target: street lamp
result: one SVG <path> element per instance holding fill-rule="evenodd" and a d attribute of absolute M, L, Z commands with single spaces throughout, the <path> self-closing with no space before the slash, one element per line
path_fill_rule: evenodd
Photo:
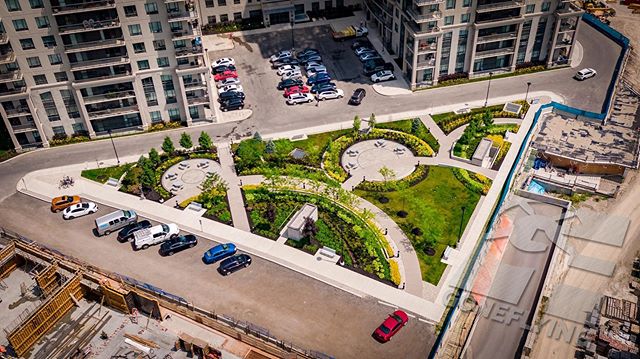
<path fill-rule="evenodd" d="M 527 102 L 528 98 L 529 89 L 532 83 L 530 82 L 525 83 L 527 84 L 527 89 L 525 97 L 525 102 Z"/>
<path fill-rule="evenodd" d="M 295 48 L 294 31 L 294 20 L 292 19 L 290 23 L 291 27 L 291 46 L 292 52 Z"/>
<path fill-rule="evenodd" d="M 459 243 L 461 239 L 462 229 L 464 220 L 464 216 L 466 208 L 467 207 L 462 206 L 461 208 L 462 212 L 461 213 L 461 217 L 459 229 L 458 242 Z"/>
<path fill-rule="evenodd" d="M 118 155 L 115 145 L 115 144 L 112 137 L 112 132 L 110 128 L 108 131 L 108 133 L 110 138 L 115 154 L 117 160 L 117 164 L 118 166 L 120 165 L 120 161 Z"/>
<path fill-rule="evenodd" d="M 490 88 L 491 80 L 493 73 L 494 72 L 489 72 L 489 80 L 488 85 L 484 107 L 487 107 L 489 94 Z"/>

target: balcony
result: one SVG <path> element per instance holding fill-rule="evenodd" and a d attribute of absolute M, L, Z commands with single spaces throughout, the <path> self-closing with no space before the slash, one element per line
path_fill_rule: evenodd
<path fill-rule="evenodd" d="M 7 116 L 7 118 L 16 117 L 27 115 L 31 115 L 30 109 L 27 107 L 22 107 L 15 109 L 5 110 L 5 112 Z"/>
<path fill-rule="evenodd" d="M 14 70 L 8 73 L 0 74 L 0 83 L 4 83 L 9 82 L 18 81 L 23 79 L 23 76 L 20 70 Z"/>
<path fill-rule="evenodd" d="M 197 37 L 202 35 L 201 34 L 199 29 L 193 28 L 194 29 L 183 31 L 178 31 L 172 32 L 172 40 L 180 40 L 193 38 Z"/>
<path fill-rule="evenodd" d="M 106 58 L 75 62 L 76 63 L 71 63 L 71 69 L 75 71 L 77 70 L 81 70 L 93 68 L 110 66 L 121 65 L 130 63 L 129 58 L 124 56 L 118 56 L 116 57 Z"/>
<path fill-rule="evenodd" d="M 408 9 L 407 12 L 413 20 L 417 23 L 423 23 L 432 21 L 437 20 L 441 18 L 442 14 L 440 11 L 436 11 L 428 12 L 424 14 L 420 14 L 420 13 L 413 9 Z"/>
<path fill-rule="evenodd" d="M 416 65 L 416 69 L 422 69 L 431 67 L 435 66 L 436 62 L 436 59 L 434 58 L 429 58 L 431 59 L 427 59 L 420 61 L 418 61 Z"/>
<path fill-rule="evenodd" d="M 188 105 L 193 105 L 208 104 L 209 102 L 209 97 L 207 96 L 194 96 L 192 97 L 188 96 L 187 99 Z"/>
<path fill-rule="evenodd" d="M 91 120 L 110 117 L 127 114 L 140 112 L 137 105 L 133 105 L 129 106 L 109 109 L 90 112 L 88 113 Z"/>
<path fill-rule="evenodd" d="M 128 91 L 113 92 L 100 95 L 88 96 L 83 98 L 85 104 L 92 104 L 116 100 L 128 98 L 135 98 L 135 92 L 132 90 Z"/>
<path fill-rule="evenodd" d="M 96 1 L 89 1 L 78 3 L 67 4 L 53 7 L 52 8 L 54 15 L 58 15 L 88 11 L 105 9 L 116 8 L 115 0 L 100 0 Z"/>
<path fill-rule="evenodd" d="M 444 0 L 414 0 L 414 4 L 415 4 L 418 6 L 426 6 L 433 5 L 437 4 L 444 3 Z"/>
<path fill-rule="evenodd" d="M 184 82 L 184 85 L 185 91 L 196 90 L 200 89 L 207 88 L 207 84 L 204 82 L 196 81 L 193 81 L 189 82 Z"/>
<path fill-rule="evenodd" d="M 493 34 L 482 36 L 478 36 L 477 43 L 481 43 L 497 41 L 504 40 L 516 39 L 518 33 L 514 32 L 508 32 L 510 33 L 505 33 Z"/>
<path fill-rule="evenodd" d="M 417 52 L 420 53 L 435 52 L 437 49 L 437 43 L 433 42 L 434 43 L 428 43 L 420 44 L 419 43 Z"/>
<path fill-rule="evenodd" d="M 94 50 L 104 48 L 109 48 L 114 47 L 125 46 L 125 41 L 122 39 L 109 39 L 105 40 L 95 41 L 80 43 L 76 44 L 64 45 L 64 47 L 67 53 L 79 52 L 86 51 Z"/>
<path fill-rule="evenodd" d="M 168 13 L 168 21 L 170 22 L 174 22 L 185 21 L 197 18 L 197 13 L 194 11 L 191 11 L 187 12 L 172 12 Z"/>
<path fill-rule="evenodd" d="M 66 25 L 59 26 L 58 30 L 60 34 L 76 33 L 79 32 L 92 31 L 120 27 L 120 23 L 118 19 L 110 19 L 108 20 L 97 21 L 91 20 L 86 20 L 82 23 Z"/>
<path fill-rule="evenodd" d="M 19 87 L 11 89 L 4 90 L 0 90 L 0 97 L 3 96 L 18 95 L 16 94 L 26 95 L 27 91 L 27 87 L 25 86 L 21 87 Z"/>
<path fill-rule="evenodd" d="M 12 125 L 11 127 L 14 133 L 18 133 L 29 132 L 36 130 L 37 130 L 36 124 L 34 123 L 27 123 L 29 124 L 14 125 L 16 126 Z"/>
<path fill-rule="evenodd" d="M 478 4 L 476 10 L 478 13 L 494 11 L 507 9 L 520 7 L 524 5 L 524 1 L 513 0 L 511 1 L 506 1 L 497 3 L 483 4 Z"/>
<path fill-rule="evenodd" d="M 175 54 L 177 58 L 197 55 L 201 55 L 203 54 L 203 50 L 202 46 L 194 46 L 192 47 L 188 47 L 177 49 L 176 48 Z"/>
<path fill-rule="evenodd" d="M 5 33 L 0 33 L 0 44 L 7 44 L 8 42 L 8 35 Z"/>
<path fill-rule="evenodd" d="M 514 20 L 523 19 L 523 18 L 522 14 L 515 14 L 511 15 L 508 15 L 501 17 L 496 18 L 478 19 L 477 15 L 474 23 L 479 25 L 490 24 L 491 26 L 495 26 L 501 24 L 502 22 L 506 22 Z"/>
<path fill-rule="evenodd" d="M 508 54 L 513 53 L 515 50 L 515 46 L 510 46 L 512 47 L 508 47 L 496 49 L 480 51 L 476 51 L 476 53 L 475 57 L 478 58 L 483 58 L 496 56 Z"/>
<path fill-rule="evenodd" d="M 16 57 L 14 52 L 13 51 L 9 52 L 10 53 L 0 55 L 0 64 L 3 64 L 12 63 L 16 61 Z"/>
<path fill-rule="evenodd" d="M 188 63 L 184 64 L 179 64 L 177 67 L 177 73 L 183 73 L 187 72 L 191 73 L 198 72 L 202 72 L 203 70 L 208 71 L 208 69 L 205 64 L 202 58 L 196 58 L 194 59 Z M 196 71 L 188 71 L 190 70 L 198 70 Z"/>
<path fill-rule="evenodd" d="M 87 83 L 98 81 L 111 80 L 116 81 L 129 80 L 133 80 L 133 76 L 131 72 L 127 70 L 127 72 L 111 74 L 112 75 L 107 75 L 94 77 L 82 79 L 77 79 L 73 81 L 74 83 L 74 87 L 85 87 L 89 85 Z M 84 86 L 75 86 L 77 84 L 81 84 Z"/>

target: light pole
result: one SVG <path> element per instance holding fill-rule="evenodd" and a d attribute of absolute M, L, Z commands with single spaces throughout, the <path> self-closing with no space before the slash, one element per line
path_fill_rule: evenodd
<path fill-rule="evenodd" d="M 290 23 L 291 27 L 291 46 L 292 52 L 295 48 L 294 31 L 294 20 L 292 19 Z"/>
<path fill-rule="evenodd" d="M 489 72 L 489 79 L 485 102 L 484 105 L 484 107 L 487 107 L 489 94 L 490 88 L 491 80 L 493 73 L 494 72 Z"/>
<path fill-rule="evenodd" d="M 112 137 L 112 132 L 109 128 L 108 132 L 113 148 L 116 156 L 117 162 L 118 167 L 120 165 L 120 161 L 118 155 L 115 145 L 115 144 Z"/>
<path fill-rule="evenodd" d="M 461 238 L 463 224 L 464 220 L 464 216 L 466 208 L 467 207 L 462 206 L 461 209 L 461 219 L 459 228 L 458 243 L 460 242 Z"/>
<path fill-rule="evenodd" d="M 527 84 L 527 89 L 525 97 L 525 102 L 527 102 L 528 98 L 529 89 L 532 83 L 530 82 L 525 83 Z"/>

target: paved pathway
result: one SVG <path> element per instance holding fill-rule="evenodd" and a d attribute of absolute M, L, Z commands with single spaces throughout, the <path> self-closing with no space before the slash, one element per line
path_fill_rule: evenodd
<path fill-rule="evenodd" d="M 240 187 L 240 182 L 238 176 L 236 175 L 234 163 L 229 143 L 222 143 L 217 145 L 219 159 L 220 159 L 221 170 L 220 174 L 224 180 L 228 183 L 229 188 L 227 192 L 230 210 L 234 227 L 246 231 L 250 232 L 250 227 L 244 206 L 244 202 Z"/>

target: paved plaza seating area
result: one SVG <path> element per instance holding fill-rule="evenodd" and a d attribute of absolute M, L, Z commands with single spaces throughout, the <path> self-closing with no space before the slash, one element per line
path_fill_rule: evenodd
<path fill-rule="evenodd" d="M 174 194 L 184 191 L 193 192 L 198 189 L 200 185 L 207 177 L 211 173 L 219 172 L 220 166 L 218 163 L 210 159 L 187 159 L 169 168 L 162 177 L 162 186 L 167 190 Z"/>
<path fill-rule="evenodd" d="M 415 169 L 418 160 L 406 146 L 396 142 L 382 139 L 376 140 L 368 140 L 355 143 L 344 152 L 341 161 L 343 168 L 353 176 L 364 176 L 367 180 L 376 181 L 384 181 L 383 177 L 379 172 L 382 167 L 386 167 L 392 170 L 396 174 L 395 179 L 400 179 L 412 173 Z"/>

